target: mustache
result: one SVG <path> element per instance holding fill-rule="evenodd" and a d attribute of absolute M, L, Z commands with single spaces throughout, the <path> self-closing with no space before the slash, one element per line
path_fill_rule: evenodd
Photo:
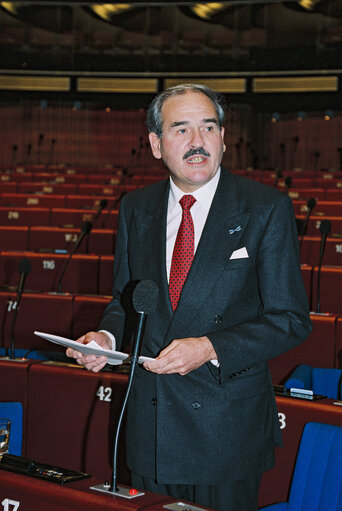
<path fill-rule="evenodd" d="M 208 157 L 210 157 L 210 153 L 209 153 L 202 147 L 198 148 L 193 148 L 186 152 L 183 157 L 183 160 L 185 160 L 195 155 L 202 155 Z"/>

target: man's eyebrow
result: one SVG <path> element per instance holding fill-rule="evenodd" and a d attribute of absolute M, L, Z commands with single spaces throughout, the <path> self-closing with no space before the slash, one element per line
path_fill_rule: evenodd
<path fill-rule="evenodd" d="M 210 118 L 206 119 L 203 119 L 204 123 L 216 123 L 214 124 L 218 125 L 218 120 L 215 118 Z"/>
<path fill-rule="evenodd" d="M 170 126 L 172 127 L 176 127 L 181 125 L 185 125 L 189 124 L 189 121 L 174 121 L 176 122 L 172 122 Z"/>
<path fill-rule="evenodd" d="M 176 121 L 172 122 L 170 126 L 173 127 L 177 127 L 183 125 L 188 125 L 189 123 L 189 121 L 185 121 L 185 120 L 183 121 Z M 203 118 L 203 123 L 207 124 L 210 123 L 216 123 L 214 124 L 218 125 L 218 120 L 215 118 L 205 118 L 204 120 Z"/>

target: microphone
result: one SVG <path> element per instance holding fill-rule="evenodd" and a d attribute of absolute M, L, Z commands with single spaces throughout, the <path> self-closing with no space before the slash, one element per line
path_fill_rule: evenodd
<path fill-rule="evenodd" d="M 273 185 L 276 189 L 277 187 L 279 182 L 279 178 L 282 177 L 282 171 L 281 169 L 277 169 L 275 173 L 275 178 L 274 185 Z"/>
<path fill-rule="evenodd" d="M 11 354 L 10 358 L 15 360 L 15 327 L 17 315 L 19 308 L 22 293 L 23 293 L 26 276 L 30 273 L 31 269 L 31 263 L 28 258 L 24 258 L 20 260 L 18 267 L 19 275 L 19 281 L 17 289 L 17 293 L 16 306 L 14 312 L 11 329 Z"/>
<path fill-rule="evenodd" d="M 159 292 L 157 284 L 150 280 L 142 280 L 135 286 L 132 297 L 133 306 L 138 316 L 138 322 L 135 330 L 131 355 L 131 363 L 129 380 L 125 396 L 119 418 L 115 436 L 113 458 L 113 469 L 112 486 L 110 490 L 107 485 L 101 485 L 101 488 L 107 488 L 107 492 L 128 498 L 130 497 L 129 491 L 125 488 L 117 487 L 117 466 L 118 444 L 121 424 L 134 379 L 135 369 L 138 363 L 147 316 L 155 310 L 159 296 Z"/>
<path fill-rule="evenodd" d="M 320 311 L 320 284 L 321 270 L 322 262 L 325 250 L 326 241 L 327 237 L 331 230 L 331 224 L 330 220 L 322 220 L 319 229 L 321 233 L 321 240 L 320 249 L 319 264 L 317 276 L 317 305 L 316 312 L 319 313 Z"/>
<path fill-rule="evenodd" d="M 103 199 L 101 200 L 96 213 L 93 219 L 94 224 L 95 222 L 99 217 L 103 209 L 107 206 L 108 202 L 107 199 Z"/>
<path fill-rule="evenodd" d="M 87 221 L 82 225 L 81 232 L 74 245 L 70 253 L 68 258 L 66 260 L 60 275 L 57 285 L 57 292 L 60 293 L 61 291 L 61 283 L 64 276 L 64 274 L 69 263 L 73 255 L 81 243 L 84 237 L 88 235 L 90 232 L 93 226 L 91 222 Z"/>
<path fill-rule="evenodd" d="M 107 214 L 104 218 L 102 224 L 102 228 L 104 228 L 107 220 L 110 214 L 114 209 L 121 201 L 125 194 L 126 196 L 127 192 L 128 191 L 123 191 L 120 195 L 113 203 L 112 207 L 109 210 L 108 208 Z"/>
<path fill-rule="evenodd" d="M 301 227 L 300 248 L 302 245 L 303 239 L 305 234 L 306 234 L 307 229 L 310 216 L 312 211 L 316 205 L 317 203 L 316 199 L 312 197 L 307 200 L 307 210 L 305 218 L 303 223 Z"/>
<path fill-rule="evenodd" d="M 286 176 L 284 182 L 285 180 L 285 192 L 288 193 L 290 186 L 291 188 L 292 181 L 292 177 L 290 176 Z"/>

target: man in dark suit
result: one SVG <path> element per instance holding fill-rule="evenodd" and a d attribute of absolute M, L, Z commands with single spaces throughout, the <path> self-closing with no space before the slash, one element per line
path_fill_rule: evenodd
<path fill-rule="evenodd" d="M 221 168 L 224 145 L 224 113 L 218 95 L 204 86 L 184 85 L 164 91 L 151 104 L 147 118 L 151 148 L 155 157 L 163 159 L 170 172 L 170 179 L 127 194 L 121 204 L 115 257 L 113 299 L 107 308 L 97 332 L 89 332 L 78 340 L 85 344 L 94 338 L 100 345 L 120 348 L 128 316 L 124 299 L 125 290 L 132 282 L 148 279 L 155 281 L 160 289 L 157 309 L 147 317 L 142 354 L 154 358 L 138 368 L 127 412 L 127 460 L 135 486 L 185 499 L 222 511 L 251 511 L 257 509 L 257 494 L 262 473 L 274 464 L 274 448 L 281 443 L 277 412 L 267 361 L 301 343 L 309 334 L 311 326 L 299 263 L 298 239 L 291 201 L 286 195 L 271 188 L 234 175 Z M 70 349 L 66 352 L 91 371 L 99 371 L 106 363 L 105 357 L 86 356 Z M 179 239 L 179 229 L 185 232 L 186 253 Z M 186 278 L 179 266 L 188 261 L 189 271 Z"/>

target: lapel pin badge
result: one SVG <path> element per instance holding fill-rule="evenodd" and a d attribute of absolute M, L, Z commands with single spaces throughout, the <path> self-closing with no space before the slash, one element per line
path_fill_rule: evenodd
<path fill-rule="evenodd" d="M 241 231 L 241 227 L 240 225 L 238 226 L 234 229 L 229 229 L 229 233 L 230 235 L 234 233 L 235 232 Z"/>

